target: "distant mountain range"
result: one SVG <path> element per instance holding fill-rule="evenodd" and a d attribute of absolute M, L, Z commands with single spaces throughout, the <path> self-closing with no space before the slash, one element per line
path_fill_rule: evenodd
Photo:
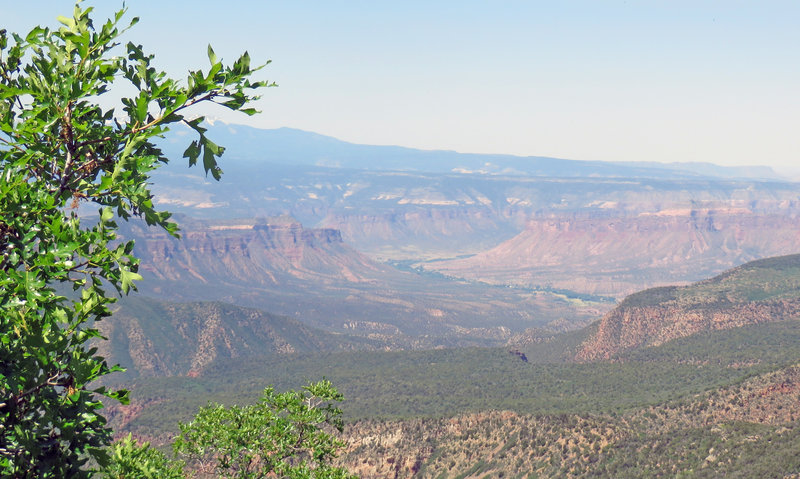
<path fill-rule="evenodd" d="M 781 179 L 771 168 L 762 166 L 728 167 L 699 162 L 666 164 L 642 161 L 637 163 L 585 161 L 536 156 L 523 157 L 510 155 L 461 153 L 443 150 L 422 150 L 403 147 L 354 144 L 316 133 L 291 128 L 261 129 L 240 125 L 218 123 L 209 126 L 208 137 L 226 147 L 226 158 L 236 162 L 227 164 L 223 169 L 232 172 L 242 163 L 254 162 L 298 166 L 311 166 L 374 171 L 408 171 L 430 173 L 454 173 L 514 176 L 565 177 L 670 178 L 696 178 L 701 177 L 759 179 Z M 183 134 L 163 143 L 164 149 L 174 157 L 180 157 L 183 151 Z M 177 130 L 182 133 L 193 134 L 187 130 Z"/>
<path fill-rule="evenodd" d="M 164 141 L 164 148 L 175 160 L 154 174 L 155 200 L 159 206 L 191 217 L 211 219 L 291 216 L 308 228 L 331 228 L 339 230 L 345 243 L 377 260 L 443 259 L 483 252 L 525 231 L 532 220 L 570 221 L 574 218 L 634 218 L 646 215 L 691 215 L 711 211 L 721 214 L 735 210 L 744 215 L 795 218 L 800 210 L 799 184 L 782 181 L 768 170 L 756 168 L 731 168 L 702 164 L 622 164 L 501 155 L 477 155 L 382 146 L 355 145 L 320 135 L 290 129 L 264 130 L 216 123 L 207 133 L 228 148 L 220 163 L 226 172 L 221 183 L 206 179 L 200 168 L 188 169 L 180 154 L 191 133 L 179 131 Z M 722 261 L 716 269 L 698 271 L 698 278 L 751 259 L 791 251 L 761 251 L 756 248 L 746 254 Z"/>

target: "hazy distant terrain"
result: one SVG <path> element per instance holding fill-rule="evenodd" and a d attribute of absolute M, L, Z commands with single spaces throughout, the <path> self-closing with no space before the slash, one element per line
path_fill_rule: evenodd
<path fill-rule="evenodd" d="M 728 168 L 694 164 L 636 165 L 494 155 L 476 155 L 350 144 L 316 134 L 287 129 L 263 130 L 220 124 L 211 130 L 229 145 L 224 161 L 225 179 L 219 183 L 203 178 L 198 169 L 187 170 L 182 162 L 173 162 L 155 176 L 156 199 L 162 206 L 195 218 L 247 218 L 289 215 L 308 228 L 335 228 L 349 246 L 378 259 L 439 259 L 484 252 L 536 229 L 542 221 L 572 224 L 592 235 L 593 231 L 587 220 L 598 222 L 599 229 L 609 222 L 623 223 L 672 221 L 677 236 L 689 233 L 681 223 L 696 221 L 699 228 L 750 230 L 759 227 L 759 217 L 792 219 L 781 228 L 790 229 L 800 210 L 800 191 L 796 183 L 782 181 L 767 169 Z M 745 241 L 731 246 L 717 266 L 701 266 L 693 280 L 758 257 L 792 253 L 785 245 L 764 249 L 764 245 Z M 648 244 L 634 245 L 633 254 L 681 254 L 681 248 L 705 246 L 686 244 L 689 238 L 680 238 L 673 251 L 648 251 Z M 626 267 L 637 268 L 638 264 L 617 258 Z M 548 278 L 528 281 L 544 284 Z M 537 265 L 525 263 L 527 269 Z"/>
<path fill-rule="evenodd" d="M 689 210 L 671 210 L 627 216 L 607 216 L 603 214 L 581 214 L 570 217 L 558 216 L 530 220 L 523 232 L 491 249 L 467 258 L 424 263 L 424 268 L 452 276 L 484 281 L 495 284 L 511 284 L 519 286 L 548 285 L 552 287 L 593 294 L 623 297 L 644 287 L 694 281 L 745 262 L 764 257 L 796 253 L 800 244 L 800 223 L 793 210 L 758 213 L 748 209 L 724 210 L 698 208 Z"/>

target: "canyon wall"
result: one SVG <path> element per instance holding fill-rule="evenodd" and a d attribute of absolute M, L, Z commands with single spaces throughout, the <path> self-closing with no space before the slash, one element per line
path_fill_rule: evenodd
<path fill-rule="evenodd" d="M 523 232 L 493 248 L 471 257 L 423 264 L 424 268 L 451 276 L 499 284 L 565 289 L 579 292 L 620 297 L 648 287 L 696 281 L 757 258 L 797 253 L 800 246 L 800 224 L 796 216 L 785 214 L 758 214 L 743 210 L 682 209 L 639 214 L 634 216 L 611 216 L 603 214 L 552 215 L 548 217 L 532 219 Z"/>

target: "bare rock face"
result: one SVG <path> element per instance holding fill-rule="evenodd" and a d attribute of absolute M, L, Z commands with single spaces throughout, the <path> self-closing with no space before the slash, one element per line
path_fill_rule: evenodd
<path fill-rule="evenodd" d="M 524 232 L 492 249 L 469 258 L 432 263 L 424 266 L 447 275 L 494 283 L 545 287 L 621 297 L 647 287 L 696 281 L 742 263 L 763 257 L 797 253 L 800 242 L 800 224 L 796 217 L 777 214 L 762 215 L 741 211 L 690 210 L 686 209 L 623 217 L 588 215 L 558 216 L 531 220 Z"/>

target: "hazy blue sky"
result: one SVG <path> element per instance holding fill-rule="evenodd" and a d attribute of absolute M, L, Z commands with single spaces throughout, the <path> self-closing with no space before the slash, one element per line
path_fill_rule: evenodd
<path fill-rule="evenodd" d="M 394 2 L 370 1 L 175 1 L 129 0 L 129 12 L 142 20 L 127 37 L 157 54 L 158 65 L 175 75 L 207 62 L 204 48 L 210 42 L 221 56 L 230 61 L 246 48 L 255 60 L 273 60 L 262 75 L 281 86 L 267 91 L 259 106 L 263 114 L 254 118 L 225 118 L 232 122 L 272 128 L 286 126 L 309 130 L 357 143 L 394 144 L 428 149 L 552 156 L 584 160 L 707 161 L 722 164 L 761 164 L 800 169 L 800 1 L 679 1 L 412 1 Z M 56 15 L 71 12 L 72 1 L 0 1 L 0 28 L 24 32 L 36 23 L 54 25 Z M 109 15 L 121 2 L 103 0 L 99 13 Z"/>

